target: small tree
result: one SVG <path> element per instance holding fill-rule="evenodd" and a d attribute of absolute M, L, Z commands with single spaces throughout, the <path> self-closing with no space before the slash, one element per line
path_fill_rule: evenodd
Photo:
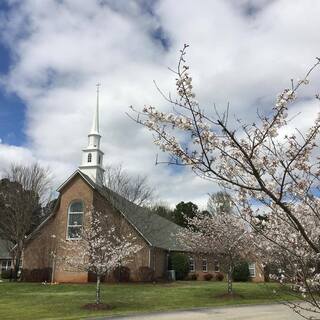
<path fill-rule="evenodd" d="M 189 67 L 185 60 L 187 45 L 182 49 L 175 75 L 177 96 L 165 94 L 159 89 L 166 101 L 173 106 L 173 113 L 161 112 L 153 106 L 145 106 L 134 120 L 153 131 L 155 144 L 170 155 L 169 164 L 188 166 L 199 176 L 218 183 L 223 187 L 232 190 L 234 203 L 244 219 L 250 223 L 255 230 L 265 238 L 263 250 L 269 251 L 268 246 L 272 244 L 274 253 L 282 251 L 296 272 L 287 272 L 284 276 L 286 281 L 296 283 L 309 305 L 295 305 L 294 311 L 306 309 L 317 314 L 320 310 L 318 302 L 320 283 L 319 257 L 320 253 L 319 236 L 320 216 L 319 185 L 319 152 L 320 114 L 315 115 L 312 125 L 306 130 L 295 130 L 290 126 L 289 107 L 297 100 L 297 92 L 305 85 L 309 85 L 309 78 L 312 71 L 320 65 L 320 58 L 316 58 L 316 62 L 300 80 L 294 81 L 277 96 L 275 102 L 265 114 L 258 111 L 255 121 L 249 123 L 241 119 L 235 119 L 236 123 L 229 122 L 229 107 L 223 114 L 216 111 L 213 115 L 206 111 L 195 98 Z M 265 223 L 267 228 L 260 228 L 260 221 L 255 220 L 260 211 L 253 205 L 258 203 L 269 210 L 268 219 Z M 316 93 L 314 98 L 319 100 L 320 95 Z M 304 101 L 312 102 L 304 97 Z"/>
<path fill-rule="evenodd" d="M 232 280 L 233 271 L 235 265 L 253 252 L 253 248 L 252 243 L 248 229 L 243 221 L 236 215 L 228 213 L 221 213 L 219 214 L 210 216 L 199 214 L 188 220 L 188 226 L 185 230 L 181 231 L 178 235 L 179 240 L 192 251 L 200 254 L 207 254 L 216 257 L 220 264 L 220 268 L 228 274 L 228 292 L 229 294 L 233 293 Z"/>
<path fill-rule="evenodd" d="M 171 267 L 174 271 L 175 270 L 177 280 L 183 280 L 188 275 L 189 271 L 189 260 L 188 256 L 182 253 L 174 252 L 170 254 L 170 261 Z"/>
<path fill-rule="evenodd" d="M 101 290 L 100 285 L 102 277 L 108 274 L 117 267 L 121 265 L 129 262 L 133 254 L 137 252 L 142 248 L 138 245 L 134 244 L 135 239 L 131 234 L 120 235 L 115 225 L 111 225 L 110 221 L 110 217 L 93 209 L 88 214 L 88 220 L 82 228 L 79 241 L 70 241 L 64 240 L 64 247 L 67 252 L 64 260 L 68 266 L 75 270 L 94 273 L 96 276 L 96 304 L 101 304 Z"/>
<path fill-rule="evenodd" d="M 239 261 L 235 266 L 233 272 L 233 280 L 235 281 L 246 282 L 249 280 L 250 276 L 250 274 L 248 262 L 244 261 Z"/>
<path fill-rule="evenodd" d="M 198 206 L 190 201 L 186 203 L 182 201 L 183 202 L 178 203 L 175 208 L 173 212 L 173 218 L 175 223 L 183 227 L 186 227 L 188 222 L 188 218 L 191 218 L 195 216 L 198 212 Z"/>
<path fill-rule="evenodd" d="M 110 166 L 105 166 L 105 177 L 104 175 L 105 186 L 124 197 L 126 199 L 138 205 L 150 205 L 154 197 L 154 189 L 149 185 L 148 181 L 147 176 L 134 175 L 130 175 L 123 169 L 121 165 L 117 166 Z"/>

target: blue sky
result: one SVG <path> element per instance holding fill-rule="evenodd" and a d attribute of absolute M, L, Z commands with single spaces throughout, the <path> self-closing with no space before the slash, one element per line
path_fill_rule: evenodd
<path fill-rule="evenodd" d="M 0 81 L 0 117 L 1 121 L 0 128 L 0 138 L 3 143 L 11 145 L 15 145 L 19 146 L 24 144 L 26 141 L 26 137 L 24 133 L 25 113 L 25 106 L 23 102 L 15 93 L 9 92 L 4 87 Z M 11 52 L 6 45 L 2 42 L 0 37 L 0 72 L 1 78 L 8 73 L 12 60 Z M 0 17 L 7 13 L 10 8 L 5 1 L 1 1 L 0 8 L 1 13 Z"/>

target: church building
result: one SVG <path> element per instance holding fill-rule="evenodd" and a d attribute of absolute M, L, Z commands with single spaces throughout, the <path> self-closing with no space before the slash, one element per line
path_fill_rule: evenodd
<path fill-rule="evenodd" d="M 86 219 L 86 215 L 92 207 L 108 216 L 114 221 L 121 224 L 122 232 L 133 234 L 142 249 L 136 254 L 129 266 L 132 280 L 138 280 L 138 268 L 146 266 L 154 270 L 154 278 L 163 278 L 167 276 L 168 254 L 173 251 L 183 251 L 175 236 L 181 227 L 151 212 L 146 208 L 135 205 L 104 186 L 103 181 L 104 172 L 103 165 L 103 153 L 100 147 L 101 134 L 99 128 L 99 93 L 97 89 L 97 100 L 91 129 L 88 135 L 88 146 L 82 150 L 82 159 L 80 167 L 58 187 L 59 196 L 53 211 L 46 219 L 29 237 L 23 256 L 23 270 L 33 271 L 31 270 L 53 269 L 52 279 L 57 282 L 88 282 L 88 273 L 72 271 L 63 263 L 64 250 L 59 239 L 63 239 L 67 241 L 82 241 L 77 237 Z"/>
<path fill-rule="evenodd" d="M 57 190 L 59 195 L 54 208 L 50 214 L 36 229 L 29 237 L 23 254 L 22 269 L 31 273 L 36 270 L 51 270 L 50 280 L 57 282 L 88 282 L 90 277 L 88 273 L 70 269 L 63 261 L 66 252 L 60 240 L 67 241 L 81 241 L 79 233 L 89 214 L 89 208 L 94 208 L 106 215 L 115 223 L 121 224 L 121 232 L 133 234 L 142 250 L 135 254 L 132 261 L 127 266 L 130 270 L 130 277 L 133 282 L 139 280 L 139 267 L 148 267 L 153 270 L 155 279 L 167 279 L 168 271 L 168 257 L 171 252 L 183 252 L 184 250 L 177 240 L 176 235 L 181 227 L 143 207 L 138 206 L 105 187 L 103 183 L 104 170 L 103 165 L 103 153 L 100 147 L 101 134 L 99 128 L 99 90 L 97 90 L 97 100 L 91 129 L 88 135 L 88 146 L 82 150 L 82 158 L 81 165 L 62 184 Z M 188 254 L 190 258 L 190 272 L 198 274 L 201 280 L 206 273 L 214 273 L 220 271 L 217 262 L 209 257 L 205 259 Z M 78 251 L 72 254 L 77 255 Z"/>

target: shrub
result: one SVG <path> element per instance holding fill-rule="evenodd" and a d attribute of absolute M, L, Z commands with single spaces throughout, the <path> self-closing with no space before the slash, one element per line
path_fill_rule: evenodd
<path fill-rule="evenodd" d="M 97 276 L 94 272 L 90 272 L 89 270 L 88 275 L 88 282 L 94 282 L 94 284 L 97 280 Z M 101 282 L 105 282 L 106 281 L 106 277 L 107 276 L 103 275 L 100 280 Z"/>
<path fill-rule="evenodd" d="M 249 280 L 250 276 L 249 267 L 247 262 L 241 262 L 237 264 L 236 264 L 234 268 L 233 275 L 233 280 L 236 281 L 242 282 L 246 282 Z"/>
<path fill-rule="evenodd" d="M 204 275 L 204 279 L 207 281 L 208 281 L 212 280 L 213 276 L 211 273 L 208 273 Z"/>
<path fill-rule="evenodd" d="M 43 268 L 41 269 L 34 269 L 30 270 L 26 269 L 23 269 L 21 275 L 23 281 L 32 282 L 47 282 L 51 281 L 51 268 Z"/>
<path fill-rule="evenodd" d="M 193 281 L 197 280 L 198 276 L 198 274 L 194 273 L 190 274 L 188 274 L 186 278 L 184 279 L 189 281 Z"/>
<path fill-rule="evenodd" d="M 197 280 L 198 276 L 198 274 L 191 274 L 190 276 L 190 280 Z"/>
<path fill-rule="evenodd" d="M 145 282 L 149 282 L 154 280 L 154 270 L 146 266 L 141 266 L 143 267 L 139 267 L 138 272 L 139 280 Z"/>
<path fill-rule="evenodd" d="M 224 277 L 224 274 L 220 272 L 217 272 L 215 275 L 216 282 L 217 281 L 223 281 Z"/>
<path fill-rule="evenodd" d="M 115 268 L 113 272 L 114 279 L 119 282 L 129 282 L 130 280 L 130 270 L 129 268 L 124 266 L 120 266 L 120 267 Z"/>
<path fill-rule="evenodd" d="M 13 273 L 12 269 L 8 269 L 10 270 L 3 270 L 1 273 L 1 278 L 4 279 L 11 279 L 13 275 Z"/>
<path fill-rule="evenodd" d="M 189 259 L 185 254 L 179 253 L 173 252 L 175 253 L 171 253 L 170 258 L 170 262 L 173 270 L 175 270 L 176 278 L 176 280 L 181 280 L 185 279 L 189 272 Z"/>

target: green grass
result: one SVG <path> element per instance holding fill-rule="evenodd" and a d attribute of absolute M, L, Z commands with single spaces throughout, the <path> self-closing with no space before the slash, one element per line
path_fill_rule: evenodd
<path fill-rule="evenodd" d="M 231 299 L 219 296 L 226 292 L 226 282 L 219 282 L 187 281 L 164 284 L 102 284 L 102 298 L 104 302 L 113 306 L 113 310 L 105 311 L 90 311 L 80 308 L 85 304 L 94 302 L 95 294 L 95 284 L 76 284 L 44 285 L 37 283 L 12 283 L 6 282 L 0 283 L 0 319 L 4 320 L 69 319 L 81 319 L 100 316 L 122 315 L 130 313 L 159 311 L 214 306 L 269 303 L 282 299 L 290 299 L 289 295 L 283 293 L 277 296 L 271 292 L 278 286 L 274 284 L 234 283 L 234 290 L 237 296 Z"/>

